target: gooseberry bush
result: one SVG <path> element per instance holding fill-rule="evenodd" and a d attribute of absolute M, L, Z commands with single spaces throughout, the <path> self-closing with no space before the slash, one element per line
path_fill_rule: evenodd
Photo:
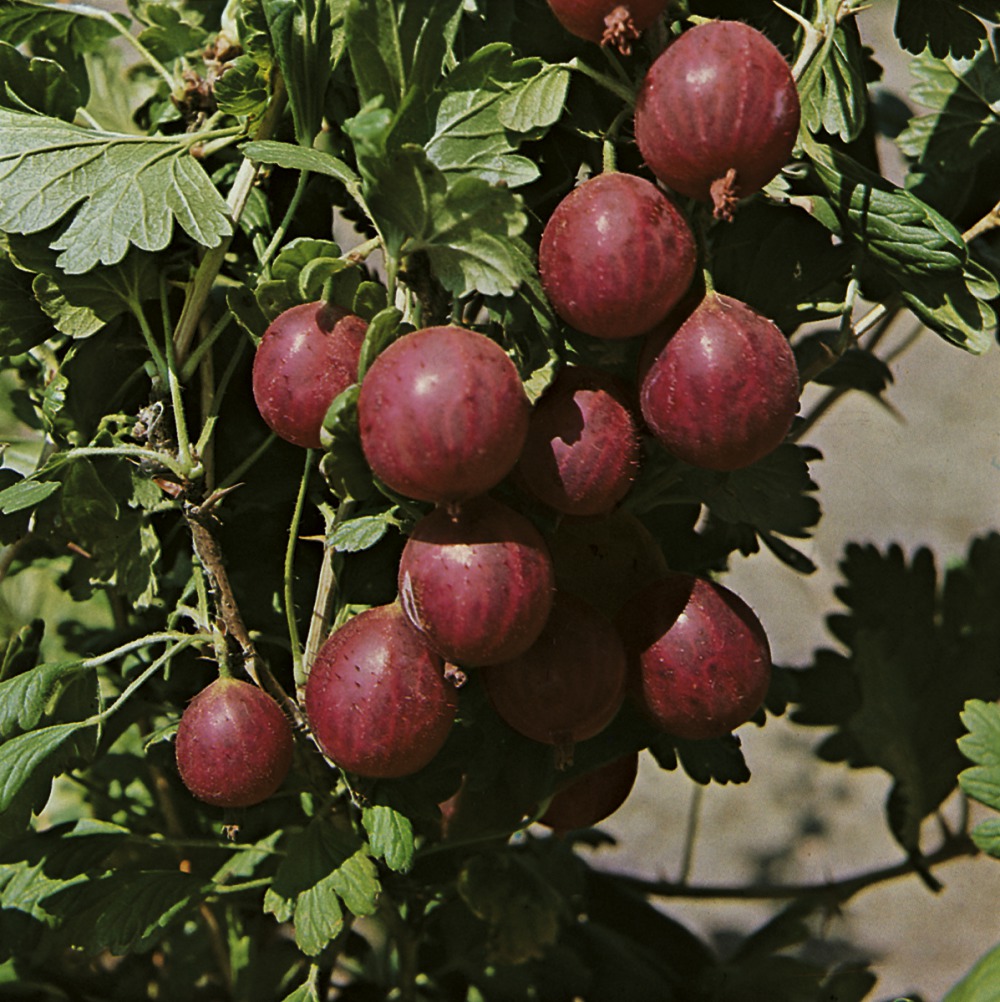
<path fill-rule="evenodd" d="M 845 543 L 831 639 L 807 665 L 775 665 L 765 619 L 725 581 L 732 564 L 768 551 L 761 573 L 811 574 L 807 540 L 820 519 L 812 427 L 847 392 L 883 399 L 893 375 L 883 336 L 904 316 L 957 352 L 984 353 L 997 335 L 998 274 L 996 0 L 898 0 L 893 41 L 910 59 L 915 107 L 877 100 L 883 54 L 867 44 L 859 0 L 612 2 L 513 0 L 137 0 L 116 4 L 0 0 L 0 344 L 4 392 L 0 527 L 3 608 L 0 696 L 0 995 L 50 999 L 571 1001 L 863 1000 L 878 990 L 866 961 L 825 962 L 803 951 L 812 922 L 880 880 L 905 876 L 936 889 L 939 865 L 968 854 L 1000 855 L 1000 818 L 949 828 L 939 811 L 954 796 L 1000 811 L 1000 533 L 984 533 L 941 575 L 930 551 Z M 773 894 L 784 903 L 764 926 L 723 955 L 671 913 L 671 900 L 711 888 L 626 877 L 603 863 L 601 823 L 629 798 L 641 759 L 703 785 L 753 782 L 770 764 L 746 759 L 740 734 L 777 716 L 823 733 L 817 760 L 882 770 L 892 782 L 884 819 L 899 848 L 899 866 Z M 949 1002 L 1000 996 L 1000 946 L 950 990 Z M 906 176 L 888 180 L 878 157 L 894 143 Z"/>

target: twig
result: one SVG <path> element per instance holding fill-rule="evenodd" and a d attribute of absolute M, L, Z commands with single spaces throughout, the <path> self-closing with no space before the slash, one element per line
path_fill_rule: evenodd
<path fill-rule="evenodd" d="M 993 229 L 1000 227 L 1000 201 L 991 210 L 962 234 L 962 238 L 967 244 L 980 236 Z"/>
<path fill-rule="evenodd" d="M 221 551 L 213 531 L 215 494 L 200 506 L 186 505 L 185 516 L 191 532 L 196 554 L 210 576 L 215 593 L 216 608 L 225 633 L 233 639 L 240 648 L 240 659 L 244 668 L 255 683 L 275 698 L 298 727 L 304 726 L 304 718 L 298 705 L 275 679 L 269 668 L 257 652 L 241 614 L 226 571 Z"/>

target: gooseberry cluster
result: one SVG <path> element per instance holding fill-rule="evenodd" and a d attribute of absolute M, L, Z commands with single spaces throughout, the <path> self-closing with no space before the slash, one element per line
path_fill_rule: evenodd
<path fill-rule="evenodd" d="M 571 762 L 575 744 L 599 735 L 630 698 L 654 725 L 678 739 L 723 737 L 755 714 L 764 700 L 772 668 L 767 638 L 753 611 L 736 594 L 712 581 L 669 569 L 641 523 L 620 508 L 638 475 L 643 435 L 653 435 L 678 461 L 726 472 L 754 463 L 784 440 L 798 407 L 799 380 L 790 344 L 776 325 L 743 303 L 695 283 L 699 246 L 674 194 L 710 203 L 717 218 L 730 220 L 739 200 L 766 185 L 791 154 L 800 113 L 793 78 L 781 54 L 762 34 L 739 22 L 710 22 L 683 32 L 650 67 L 635 108 L 635 139 L 652 173 L 667 189 L 641 176 L 610 171 L 583 182 L 557 205 L 540 236 L 539 274 L 554 311 L 569 328 L 595 339 L 644 339 L 635 385 L 602 369 L 566 363 L 533 406 L 510 355 L 486 334 L 455 325 L 425 327 L 398 337 L 366 368 L 357 402 L 360 445 L 374 477 L 392 493 L 434 506 L 409 532 L 398 567 L 398 599 L 357 614 L 329 635 L 311 666 L 304 692 L 305 717 L 319 749 L 341 769 L 366 778 L 408 776 L 432 762 L 449 737 L 458 709 L 457 682 L 476 674 L 497 715 L 523 737 L 552 747 L 557 766 Z M 298 445 L 315 448 L 332 399 L 355 381 L 366 325 L 361 319 L 322 302 L 288 309 L 273 322 L 258 346 L 252 385 L 261 415 L 276 434 Z M 287 770 L 291 746 L 281 711 L 260 691 L 222 679 L 190 704 L 178 736 L 178 764 L 193 793 L 216 804 L 244 804 L 271 794 Z M 558 829 L 594 823 L 621 804 L 636 776 L 632 752 L 555 793 L 540 820 Z M 552 9 L 570 30 L 593 41 L 626 45 L 663 12 L 664 2 L 616 5 L 551 1 Z M 223 796 L 198 754 L 235 757 L 221 741 L 242 741 L 244 711 L 274 723 L 252 735 L 253 753 L 264 760 L 238 794 Z M 200 734 L 205 716 L 217 735 L 223 705 L 233 735 L 214 744 Z M 548 508 L 559 527 L 543 531 L 529 513 Z"/>

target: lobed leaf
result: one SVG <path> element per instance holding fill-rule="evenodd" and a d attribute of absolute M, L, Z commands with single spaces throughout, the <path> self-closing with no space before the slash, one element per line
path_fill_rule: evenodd
<path fill-rule="evenodd" d="M 920 549 L 909 563 L 896 545 L 883 554 L 875 548 L 850 545 L 840 566 L 847 582 L 836 590 L 849 612 L 829 617 L 828 628 L 849 653 L 817 652 L 813 665 L 794 674 L 796 708 L 791 717 L 799 723 L 837 727 L 818 750 L 824 758 L 847 761 L 853 767 L 879 766 L 891 775 L 894 782 L 886 805 L 890 828 L 902 846 L 912 852 L 919 851 L 920 824 L 954 789 L 963 763 L 958 744 L 963 704 L 974 715 L 968 699 L 996 699 L 1000 692 L 995 666 L 1000 660 L 1000 627 L 982 611 L 1000 599 L 1000 535 L 994 534 L 973 542 L 965 565 L 951 569 L 939 589 L 932 553 Z M 975 783 L 972 773 L 962 782 Z"/>
<path fill-rule="evenodd" d="M 479 292 L 485 295 L 512 295 L 521 282 L 531 277 L 530 252 L 520 236 L 528 222 L 519 198 L 508 189 L 495 187 L 475 175 L 450 179 L 429 161 L 421 147 L 407 146 L 376 165 L 368 202 L 392 255 L 403 256 L 421 251 L 426 253 L 435 274 L 448 291 L 459 297 Z"/>
<path fill-rule="evenodd" d="M 37 114 L 48 115 L 71 122 L 82 102 L 81 94 L 63 67 L 53 60 L 41 58 L 30 58 L 20 53 L 15 47 L 0 41 L 0 107 Z"/>
<path fill-rule="evenodd" d="M 321 129 L 326 101 L 326 94 L 332 74 L 344 51 L 345 41 L 344 20 L 348 0 L 263 0 L 262 5 L 275 55 L 287 88 L 297 142 L 308 149 Z"/>
<path fill-rule="evenodd" d="M 168 2 L 145 2 L 135 12 L 145 26 L 138 36 L 138 40 L 158 59 L 165 63 L 204 48 L 209 38 L 208 32 L 201 26 L 184 17 L 184 12 Z"/>
<path fill-rule="evenodd" d="M 1000 103 L 1000 75 L 994 50 L 987 39 L 970 59 L 936 58 L 926 51 L 911 62 L 911 72 L 916 81 L 911 93 L 913 99 L 929 109 L 931 113 L 913 118 L 896 140 L 903 153 L 917 161 L 921 169 L 966 174 L 979 162 L 995 153 L 1000 145 L 1000 119 L 996 110 Z"/>
<path fill-rule="evenodd" d="M 834 29 L 827 55 L 818 69 L 818 76 L 811 86 L 803 86 L 802 119 L 805 126 L 813 133 L 823 131 L 848 143 L 857 139 L 865 125 L 868 97 L 864 68 L 864 56 L 856 22 L 852 19 L 837 25 Z"/>
<path fill-rule="evenodd" d="M 348 0 L 346 12 L 346 42 L 361 105 L 380 97 L 389 111 L 396 112 L 411 94 L 429 93 L 438 82 L 445 57 L 454 38 L 463 0 L 432 0 L 418 5 L 408 4 L 400 0 Z"/>
<path fill-rule="evenodd" d="M 269 100 L 269 94 L 266 76 L 251 56 L 243 54 L 229 65 L 215 83 L 213 92 L 220 111 L 231 115 L 254 118 L 259 117 L 263 112 Z"/>
<path fill-rule="evenodd" d="M 918 54 L 928 47 L 935 56 L 942 58 L 949 54 L 959 57 L 970 57 L 986 36 L 986 29 L 979 18 L 994 22 L 1000 20 L 1000 4 L 995 0 L 899 0 L 894 25 L 894 32 L 902 47 L 913 54 Z"/>
<path fill-rule="evenodd" d="M 362 818 L 364 828 L 367 834 L 372 855 L 376 858 L 383 859 L 389 868 L 398 872 L 407 872 L 412 864 L 414 853 L 414 835 L 412 823 L 405 815 L 386 805 L 373 805 L 363 809 Z"/>
<path fill-rule="evenodd" d="M 511 46 L 500 42 L 484 47 L 458 65 L 415 112 L 411 112 L 397 128 L 397 134 L 423 145 L 430 160 L 443 172 L 472 174 L 494 184 L 501 182 L 512 188 L 529 183 L 539 175 L 534 162 L 514 152 L 525 138 L 536 138 L 559 117 L 568 84 L 568 71 L 546 73 L 535 59 L 514 59 Z"/>
<path fill-rule="evenodd" d="M 56 330 L 75 338 L 87 337 L 108 325 L 112 320 L 126 312 L 135 313 L 143 302 L 157 297 L 159 293 L 159 270 L 155 256 L 133 249 L 115 266 L 96 268 L 84 275 L 67 275 L 56 266 L 56 256 L 32 237 L 9 235 L 7 239 L 12 261 L 25 271 L 32 274 L 31 289 L 35 300 Z"/>
<path fill-rule="evenodd" d="M 933 330 L 955 344 L 973 353 L 981 353 L 991 344 L 991 330 L 996 324 L 996 314 L 989 302 L 996 287 L 995 278 L 971 260 L 961 234 L 947 219 L 912 193 L 895 186 L 839 152 L 810 142 L 806 147 L 815 172 L 832 197 L 832 205 L 845 232 L 866 257 L 879 266 L 898 286 L 908 306 Z"/>
<path fill-rule="evenodd" d="M 195 242 L 212 248 L 233 232 L 225 202 L 189 151 L 191 140 L 138 137 L 98 132 L 49 118 L 0 108 L 0 229 L 28 235 L 42 231 L 71 216 L 69 223 L 49 246 L 61 252 L 55 264 L 68 274 L 82 274 L 101 264 L 114 265 L 123 259 L 131 245 L 150 252 L 164 249 L 170 241 L 175 220 Z"/>
<path fill-rule="evenodd" d="M 287 855 L 279 866 L 272 883 L 265 894 L 264 910 L 274 914 L 279 921 L 293 921 L 296 941 L 301 950 L 311 956 L 317 955 L 343 928 L 342 900 L 355 914 L 372 914 L 379 890 L 376 870 L 366 851 L 350 836 L 334 829 L 326 818 L 318 818 L 290 840 Z"/>

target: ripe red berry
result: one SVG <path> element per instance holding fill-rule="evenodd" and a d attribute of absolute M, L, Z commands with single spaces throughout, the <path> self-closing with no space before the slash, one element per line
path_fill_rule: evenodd
<path fill-rule="evenodd" d="M 615 340 L 644 333 L 663 320 L 685 293 L 693 277 L 696 258 L 695 240 L 685 219 L 669 199 L 653 184 L 637 176 L 614 172 L 597 175 L 576 188 L 559 203 L 544 228 L 539 249 L 539 270 L 545 292 L 559 316 L 569 325 L 585 333 Z"/>
<path fill-rule="evenodd" d="M 534 495 L 562 513 L 574 515 L 595 515 L 607 513 L 627 494 L 638 472 L 640 449 L 637 425 L 628 401 L 628 389 L 624 383 L 607 373 L 593 369 L 569 366 L 560 371 L 553 383 L 536 404 L 531 416 L 527 438 L 517 468 L 521 480 Z"/>
<path fill-rule="evenodd" d="M 292 307 L 279 315 L 268 327 L 258 346 L 253 365 L 252 382 L 255 401 L 262 418 L 278 436 L 294 444 L 310 448 L 319 448 L 322 423 L 330 404 L 346 388 L 357 381 L 359 356 L 367 325 L 362 318 L 319 301 Z"/>
<path fill-rule="evenodd" d="M 390 488 L 414 499 L 451 504 L 483 493 L 499 483 L 516 464 L 527 432 L 530 405 L 514 363 L 496 343 L 476 332 L 454 326 L 424 328 L 401 337 L 377 357 L 363 380 L 358 403 L 361 443 L 371 469 Z"/>
<path fill-rule="evenodd" d="M 271 796 L 283 782 L 292 761 L 293 747 L 292 731 L 287 719 L 275 701 L 254 684 L 222 676 L 202 690 L 189 704 L 182 715 L 176 735 L 175 755 L 182 782 L 195 797 L 212 805 L 224 807 L 245 807 L 259 803 Z"/>
<path fill-rule="evenodd" d="M 681 739 L 700 739 L 724 736 L 750 719 L 763 703 L 771 677 L 771 657 L 767 637 L 756 615 L 740 597 L 721 585 L 676 571 L 634 597 L 616 621 L 630 657 L 630 686 L 640 706 L 660 728 Z"/>
<path fill-rule="evenodd" d="M 626 800 L 634 785 L 638 768 L 638 753 L 630 753 L 577 778 L 570 784 L 555 793 L 539 823 L 560 832 L 592 826 L 613 814 Z"/>
<path fill-rule="evenodd" d="M 632 44 L 666 9 L 669 0 L 628 0 L 622 4 L 614 0 L 548 0 L 551 10 L 566 30 L 580 38 L 600 44 L 611 45 L 626 56 L 631 52 Z"/>
<path fill-rule="evenodd" d="M 313 734 L 321 750 L 341 768 L 371 778 L 388 778 L 408 775 L 427 765 L 442 747 L 453 724 L 457 706 L 455 687 L 444 678 L 442 659 L 429 648 L 421 636 L 410 625 L 397 604 L 366 609 L 331 634 L 321 648 L 311 668 L 305 691 L 305 711 Z"/>
<path fill-rule="evenodd" d="M 776 325 L 736 299 L 710 292 L 687 314 L 680 313 L 650 335 L 641 360 L 640 410 L 651 431 L 673 455 L 687 463 L 714 470 L 731 470 L 748 466 L 776 448 L 786 436 L 797 410 L 800 388 L 796 361 L 788 341 Z"/>
<path fill-rule="evenodd" d="M 483 669 L 483 679 L 491 701 L 501 718 L 522 735 L 558 748 L 557 764 L 571 762 L 573 744 L 598 735 L 615 717 L 625 697 L 626 655 L 615 627 L 592 605 L 572 595 L 557 593 L 548 621 L 535 643 L 519 657 Z"/>
<path fill-rule="evenodd" d="M 486 496 L 465 503 L 455 514 L 438 507 L 415 525 L 401 555 L 398 578 L 400 600 L 409 620 L 445 659 L 465 667 L 475 667 L 504 660 L 524 652 L 537 638 L 548 617 L 554 594 L 554 572 L 544 540 L 529 520 L 516 511 Z"/>
<path fill-rule="evenodd" d="M 781 52 L 759 31 L 740 21 L 712 21 L 687 30 L 669 46 L 650 67 L 638 95 L 635 111 L 635 133 L 641 154 L 655 175 L 678 193 L 713 203 L 717 217 L 730 219 L 738 199 L 752 194 L 770 181 L 790 158 L 799 129 L 800 105 L 794 78 Z"/>

